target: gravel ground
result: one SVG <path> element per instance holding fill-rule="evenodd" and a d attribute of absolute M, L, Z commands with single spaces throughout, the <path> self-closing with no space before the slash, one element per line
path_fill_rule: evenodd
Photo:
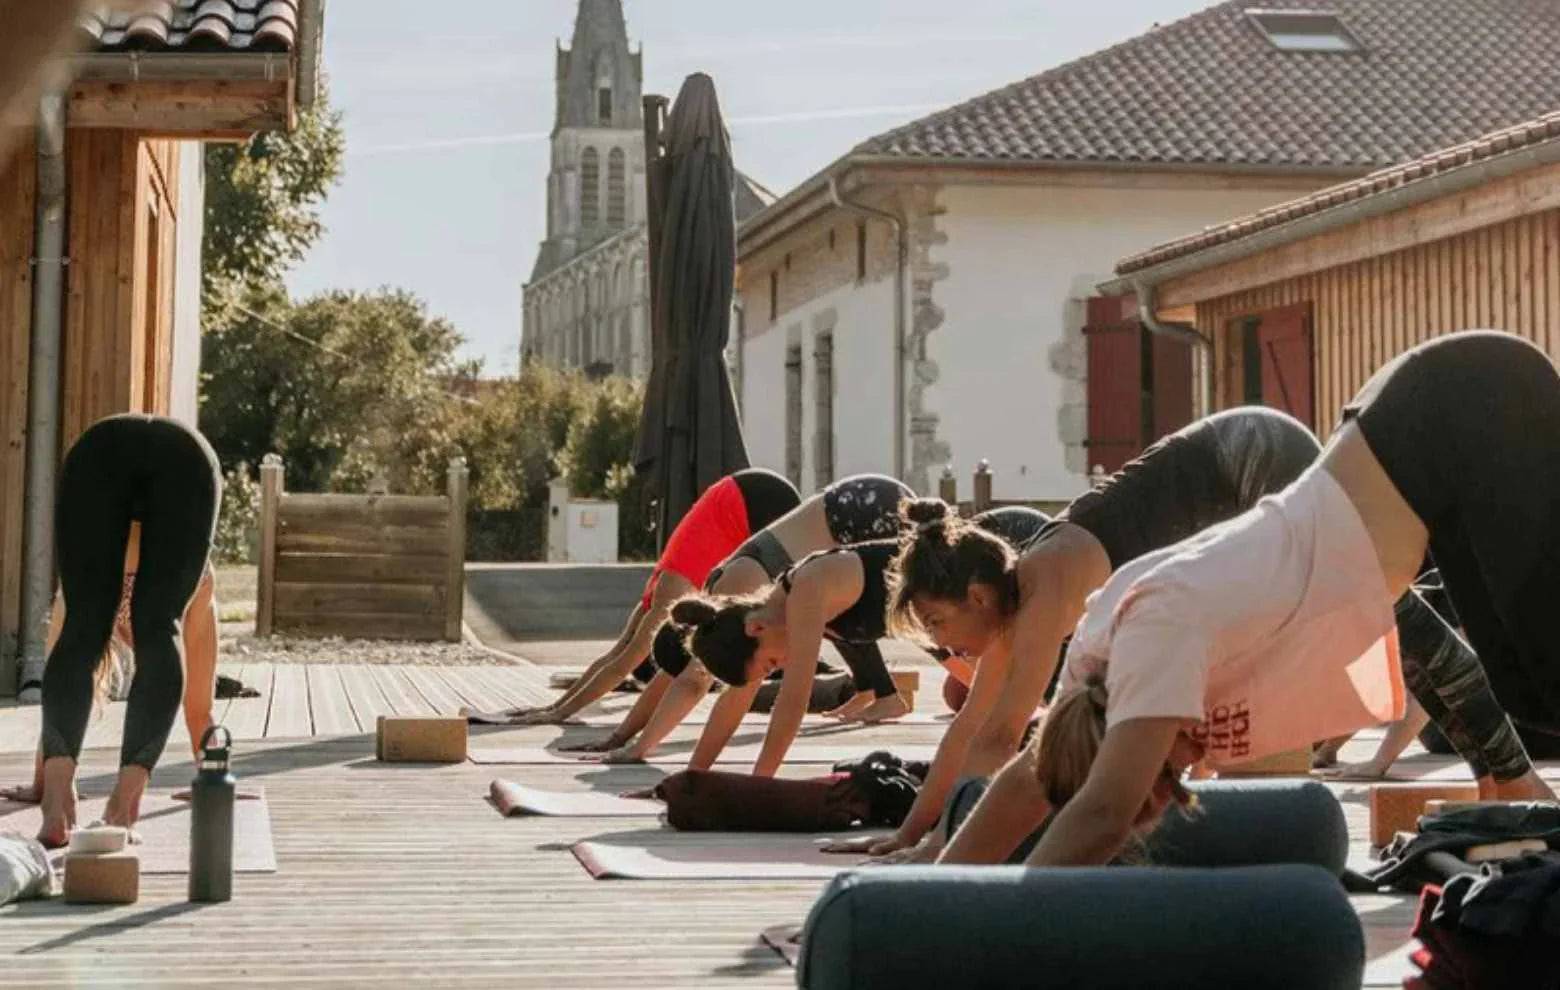
<path fill-rule="evenodd" d="M 219 661 L 226 664 L 259 663 L 282 664 L 362 664 L 445 666 L 510 666 L 511 662 L 472 643 L 411 643 L 394 641 L 296 638 L 283 636 L 258 638 L 253 635 L 251 624 L 232 625 L 224 623 L 219 648 Z"/>

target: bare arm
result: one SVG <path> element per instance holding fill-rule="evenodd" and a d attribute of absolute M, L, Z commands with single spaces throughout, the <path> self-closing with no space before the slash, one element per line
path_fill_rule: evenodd
<path fill-rule="evenodd" d="M 756 679 L 749 684 L 739 687 L 728 687 L 719 695 L 689 762 L 688 769 L 701 770 L 710 769 L 740 725 L 743 717 L 750 709 L 762 682 Z"/>
<path fill-rule="evenodd" d="M 188 606 L 184 618 L 183 638 L 186 667 L 185 675 L 184 714 L 193 752 L 198 756 L 198 747 L 205 732 L 212 725 L 218 662 L 218 613 L 214 590 L 214 571 L 208 562 L 197 589 Z"/>
<path fill-rule="evenodd" d="M 1418 734 L 1430 720 L 1429 715 L 1410 694 L 1404 718 L 1390 725 L 1375 753 L 1370 759 L 1361 763 L 1342 764 L 1325 768 L 1319 771 L 1322 776 L 1335 776 L 1343 778 L 1366 778 L 1373 779 L 1385 776 L 1402 753 L 1415 741 Z"/>
<path fill-rule="evenodd" d="M 660 701 L 632 744 L 624 755 L 629 758 L 644 759 L 669 735 L 680 725 L 682 721 L 708 693 L 712 678 L 697 661 L 691 661 L 677 678 L 671 679 L 668 688 L 661 693 Z M 736 719 L 739 723 L 743 713 L 739 712 Z M 658 673 L 658 680 L 666 674 Z"/>
<path fill-rule="evenodd" d="M 1132 836 L 1133 826 L 1165 765 L 1184 721 L 1172 718 L 1144 718 L 1125 721 L 1107 730 L 1083 788 L 1061 809 L 1027 863 L 1033 866 L 1086 866 L 1106 864 L 1118 854 Z"/>
<path fill-rule="evenodd" d="M 784 600 L 787 635 L 785 664 L 782 682 L 753 774 L 765 777 L 774 775 L 799 732 L 806 714 L 816 673 L 816 662 L 824 635 L 826 622 L 861 597 L 865 576 L 860 560 L 853 555 L 839 554 L 816 558 L 794 571 L 791 587 Z"/>
<path fill-rule="evenodd" d="M 618 727 L 608 739 L 616 746 L 622 746 L 641 732 L 650 721 L 668 692 L 673 682 L 673 678 L 663 670 L 658 669 L 650 682 L 646 685 L 635 702 Z"/>
<path fill-rule="evenodd" d="M 1012 625 L 1011 660 L 1005 689 L 995 711 L 988 718 L 974 742 L 964 768 L 967 774 L 990 774 L 1009 761 L 1017 751 L 1027 725 L 1044 701 L 1044 693 L 1057 665 L 1062 642 L 1072 632 L 1083 612 L 1086 598 L 1109 578 L 1110 562 L 1098 540 L 1079 526 L 1064 523 L 1049 533 L 1020 563 L 1022 602 Z"/>
<path fill-rule="evenodd" d="M 937 822 L 949 795 L 961 777 L 968 776 L 967 759 L 978 732 L 998 705 L 1007 680 L 1009 660 L 1008 645 L 1005 638 L 980 658 L 969 696 L 940 741 L 928 773 L 906 818 L 894 836 L 896 849 L 916 844 Z"/>
<path fill-rule="evenodd" d="M 662 573 L 657 583 L 648 609 L 641 603 L 636 606 L 616 644 L 590 667 L 582 678 L 561 697 L 546 709 L 557 720 L 567 719 L 608 695 L 644 661 L 649 654 L 656 634 L 666 620 L 673 603 L 693 590 L 691 584 L 680 575 L 669 571 Z"/>
<path fill-rule="evenodd" d="M 1000 771 L 961 825 L 938 859 L 938 863 L 980 865 L 1002 864 L 1024 839 L 1043 822 L 1050 808 L 1036 776 L 1036 744 L 1031 744 Z"/>

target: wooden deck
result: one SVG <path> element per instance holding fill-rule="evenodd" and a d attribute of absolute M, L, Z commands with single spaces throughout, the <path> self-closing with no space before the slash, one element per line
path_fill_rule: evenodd
<path fill-rule="evenodd" d="M 281 870 L 273 875 L 241 875 L 228 905 L 187 905 L 182 877 L 144 876 L 140 904 L 119 908 L 84 908 L 37 902 L 0 909 L 0 966 L 7 985 L 34 987 L 235 985 L 535 987 L 778 987 L 794 985 L 794 973 L 756 939 L 766 926 L 800 922 L 821 886 L 817 881 L 593 881 L 566 850 L 572 842 L 625 828 L 625 819 L 502 819 L 482 800 L 492 776 L 517 776 L 543 787 L 616 789 L 649 784 L 662 772 L 650 767 L 422 767 L 379 764 L 372 757 L 371 725 L 380 711 L 447 711 L 463 703 L 487 706 L 536 700 L 537 671 L 524 668 L 276 668 L 239 673 L 267 691 L 264 698 L 230 703 L 225 713 L 239 735 L 237 774 L 267 788 Z M 1402 896 L 1354 897 L 1369 934 L 1368 987 L 1398 987 L 1405 971 L 1414 901 Z M 83 758 L 83 814 L 94 814 L 112 779 L 117 733 L 113 711 L 93 729 L 94 748 Z M 21 779 L 29 769 L 37 709 L 0 710 L 0 779 Z M 921 724 L 863 729 L 831 741 L 858 740 L 864 752 L 876 743 L 935 742 L 943 727 Z M 1364 786 L 1338 786 L 1359 856 L 1365 853 Z M 192 773 L 178 730 L 155 784 L 182 785 Z M 1450 762 L 1417 752 L 1400 765 L 1406 776 L 1456 774 Z M 1346 750 L 1350 759 L 1368 755 L 1377 733 Z M 937 691 L 923 689 L 923 708 L 935 702 Z M 633 699 L 616 697 L 607 707 L 618 710 Z M 511 730 L 516 739 L 546 730 Z"/>

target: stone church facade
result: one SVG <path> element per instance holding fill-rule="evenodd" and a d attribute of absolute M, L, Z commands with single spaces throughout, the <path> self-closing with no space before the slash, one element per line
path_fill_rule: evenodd
<path fill-rule="evenodd" d="M 547 189 L 547 233 L 524 291 L 521 357 L 559 368 L 580 368 L 594 375 L 619 374 L 644 378 L 650 369 L 650 325 L 642 100 L 643 52 L 630 50 L 621 0 L 580 0 L 571 45 L 558 49 L 555 74 L 557 97 Z M 738 172 L 736 208 L 739 221 L 773 201 L 773 196 Z"/>

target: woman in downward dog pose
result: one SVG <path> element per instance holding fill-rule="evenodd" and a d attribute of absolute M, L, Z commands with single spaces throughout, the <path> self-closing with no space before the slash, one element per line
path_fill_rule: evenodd
<path fill-rule="evenodd" d="M 140 802 L 182 704 L 194 746 L 210 725 L 215 683 L 217 634 L 209 555 L 221 492 L 220 468 L 210 447 L 199 434 L 172 419 L 124 414 L 101 420 L 81 435 L 63 461 L 57 496 L 55 531 L 61 589 L 51 629 L 52 643 L 42 682 L 42 724 L 37 775 L 32 785 L 10 789 L 0 797 L 42 803 L 43 822 L 38 839 L 48 847 L 64 845 L 77 818 L 75 774 L 95 696 L 100 695 L 113 638 L 133 650 L 135 665 L 127 705 L 118 776 L 102 818 L 106 824 L 131 827 L 139 820 Z"/>
<path fill-rule="evenodd" d="M 1163 439 L 1097 489 L 1080 497 L 1016 559 L 978 530 L 946 514 L 936 502 L 916 504 L 922 523 L 907 539 L 892 604 L 895 626 L 961 652 L 984 655 L 970 699 L 945 735 L 917 805 L 897 832 L 871 847 L 880 855 L 929 839 L 917 859 L 936 854 L 942 833 L 931 831 L 953 786 L 962 777 L 990 774 L 1010 761 L 1055 672 L 1062 642 L 1083 613 L 1086 598 L 1124 564 L 1241 513 L 1294 481 L 1314 462 L 1320 447 L 1305 426 L 1280 412 L 1243 407 L 1207 418 Z M 1418 596 L 1409 595 L 1397 606 L 1414 689 L 1440 723 L 1456 726 L 1460 752 L 1480 771 L 1515 780 L 1531 772 L 1531 763 L 1498 707 L 1492 722 L 1488 715 L 1490 692 L 1476 657 Z M 1033 778 L 1016 769 L 998 776 L 992 787 L 1033 791 Z M 971 843 L 981 835 L 978 819 L 972 815 Z"/>
<path fill-rule="evenodd" d="M 782 683 L 754 774 L 773 776 L 800 729 L 811 689 L 819 647 L 825 637 L 835 643 L 851 669 L 858 691 L 872 697 L 858 717 L 866 721 L 908 713 L 876 645 L 886 634 L 887 570 L 898 554 L 898 540 L 880 540 L 813 554 L 784 574 L 766 596 L 687 599 L 673 608 L 673 620 L 683 633 L 688 652 L 729 687 L 727 693 L 745 711 L 760 681 L 772 670 L 784 669 Z M 1011 509 L 983 517 L 983 524 L 1020 538 L 1044 525 L 1044 516 L 1032 510 Z M 730 730 L 712 720 L 700 740 L 689 767 L 707 770 L 731 736 Z"/>
<path fill-rule="evenodd" d="M 898 537 L 900 505 L 914 495 L 906 486 L 887 476 L 860 475 L 833 484 L 753 536 L 706 574 L 702 589 L 714 595 L 747 595 L 768 586 L 797 561 L 814 552 L 869 540 Z M 678 725 L 709 692 L 713 680 L 700 664 L 691 664 L 676 631 L 664 625 L 650 639 L 649 653 L 658 670 L 654 683 L 670 684 L 666 690 L 645 692 L 623 720 L 605 739 L 573 745 L 569 751 L 606 753 L 602 760 L 612 763 L 640 762 Z M 708 723 L 729 739 L 752 704 L 752 692 L 741 698 L 723 695 L 715 704 Z M 882 665 L 881 655 L 872 658 L 876 645 L 861 647 L 854 663 L 859 666 Z"/>
<path fill-rule="evenodd" d="M 673 530 L 646 585 L 619 638 L 607 652 L 590 665 L 577 682 L 548 706 L 504 712 L 512 724 L 554 724 L 563 722 L 610 693 L 631 674 L 649 682 L 630 715 L 653 708 L 669 687 L 670 677 L 658 676 L 646 662 L 655 633 L 662 625 L 673 602 L 703 586 L 711 570 L 749 540 L 802 503 L 796 489 L 782 476 L 763 469 L 746 469 L 712 484 L 696 501 Z"/>
<path fill-rule="evenodd" d="M 1411 586 L 1428 548 L 1499 701 L 1516 716 L 1554 723 L 1560 710 L 1560 666 L 1552 647 L 1553 599 L 1560 575 L 1560 376 L 1543 352 L 1513 335 L 1475 331 L 1442 337 L 1405 353 L 1379 371 L 1346 410 L 1346 420 L 1313 468 L 1283 492 L 1227 524 L 1135 561 L 1117 572 L 1094 598 L 1069 647 L 1060 694 L 1026 760 L 1037 786 L 1027 799 L 987 792 L 976 812 L 989 805 L 984 857 L 961 856 L 970 822 L 955 836 L 943 859 L 958 862 L 1001 859 L 1054 808 L 1056 816 L 1029 861 L 1039 866 L 1107 863 L 1132 836 L 1181 796 L 1179 775 L 1199 759 L 1218 768 L 1401 717 L 1404 699 L 1392 605 Z M 1478 779 L 1483 797 L 1554 798 L 1532 771 L 1514 780 Z"/>

